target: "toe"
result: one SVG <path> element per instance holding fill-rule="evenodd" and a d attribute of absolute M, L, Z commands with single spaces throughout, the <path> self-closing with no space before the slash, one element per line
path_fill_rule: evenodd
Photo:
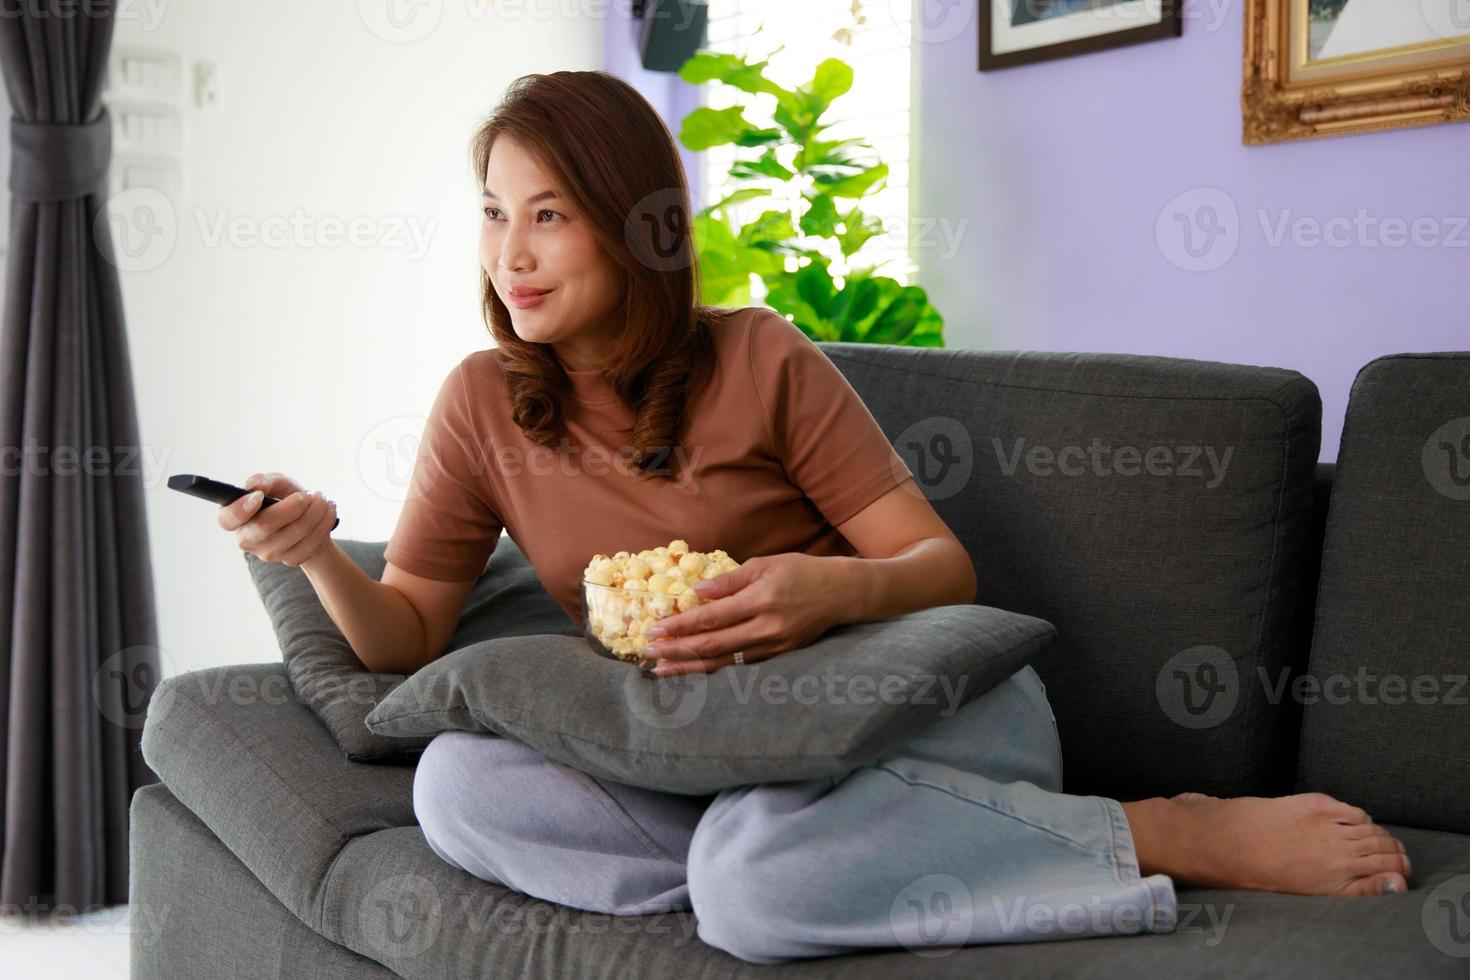
<path fill-rule="evenodd" d="M 1383 872 L 1351 880 L 1342 890 L 1344 894 L 1360 896 L 1374 896 L 1406 892 L 1407 884 L 1402 875 L 1395 872 Z"/>
<path fill-rule="evenodd" d="M 1370 880 L 1375 883 L 1375 894 L 1403 893 L 1407 891 L 1407 882 L 1403 875 L 1397 872 L 1387 872 L 1373 876 Z"/>

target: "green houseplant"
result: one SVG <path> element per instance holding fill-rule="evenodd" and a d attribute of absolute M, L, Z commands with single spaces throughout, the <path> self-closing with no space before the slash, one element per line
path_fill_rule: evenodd
<path fill-rule="evenodd" d="M 863 211 L 861 199 L 882 188 L 889 169 L 862 138 L 824 139 L 823 114 L 852 87 L 853 69 L 837 57 L 821 61 L 809 81 L 790 90 L 765 75 L 769 60 L 751 61 L 737 55 L 701 50 L 684 63 L 678 74 L 690 84 L 726 84 L 748 94 L 774 97 L 773 127 L 760 127 L 745 118 L 742 106 L 695 109 L 682 120 L 678 139 L 695 152 L 728 143 L 744 149 L 730 171 L 738 189 L 694 214 L 693 231 L 703 286 L 702 301 L 714 305 L 749 305 L 753 274 L 764 283 L 766 304 L 789 317 L 813 340 L 943 347 L 943 320 L 923 289 L 877 273 L 878 265 L 857 265 L 851 261 L 867 241 L 884 232 L 880 219 Z M 732 216 L 732 207 L 749 200 L 776 205 L 741 223 Z M 796 213 L 776 196 L 780 188 L 800 193 Z"/>

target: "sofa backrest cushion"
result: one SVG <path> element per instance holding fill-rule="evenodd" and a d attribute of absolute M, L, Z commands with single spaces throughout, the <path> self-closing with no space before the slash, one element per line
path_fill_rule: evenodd
<path fill-rule="evenodd" d="M 1276 761 L 1289 740 L 1291 718 L 1257 679 L 1290 671 L 1302 656 L 1292 648 L 1293 620 L 1311 523 L 1313 482 L 1320 437 L 1320 400 L 1313 382 L 1290 370 L 1138 355 L 928 349 L 826 342 L 821 345 L 865 401 L 939 513 L 966 546 L 980 575 L 978 602 L 1046 619 L 1058 627 L 1059 637 L 1033 664 L 1046 683 L 1062 736 L 1066 790 L 1126 799 L 1191 790 L 1223 795 L 1281 790 Z"/>
<path fill-rule="evenodd" d="M 1360 369 L 1351 391 L 1328 516 L 1309 673 L 1291 696 L 1304 703 L 1298 787 L 1331 793 L 1366 809 L 1375 820 L 1470 833 L 1470 526 L 1470 352 L 1382 356 Z"/>

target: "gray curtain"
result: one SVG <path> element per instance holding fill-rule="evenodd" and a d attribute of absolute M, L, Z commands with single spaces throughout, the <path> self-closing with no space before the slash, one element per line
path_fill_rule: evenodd
<path fill-rule="evenodd" d="M 11 205 L 3 321 L 0 325 L 0 795 L 0 905 L 34 912 L 85 910 L 128 900 L 128 808 L 134 788 L 156 780 L 138 751 L 144 710 L 160 673 L 137 420 L 118 276 L 104 210 L 111 127 L 99 97 L 115 20 L 110 3 L 31 0 L 7 6 L 0 23 L 0 57 L 11 105 Z"/>

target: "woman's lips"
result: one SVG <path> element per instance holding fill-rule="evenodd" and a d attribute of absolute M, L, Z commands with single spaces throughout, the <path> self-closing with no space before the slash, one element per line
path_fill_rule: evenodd
<path fill-rule="evenodd" d="M 530 290 L 513 290 L 507 294 L 507 302 L 512 306 L 519 309 L 526 309 L 539 305 L 553 290 L 534 291 Z"/>

